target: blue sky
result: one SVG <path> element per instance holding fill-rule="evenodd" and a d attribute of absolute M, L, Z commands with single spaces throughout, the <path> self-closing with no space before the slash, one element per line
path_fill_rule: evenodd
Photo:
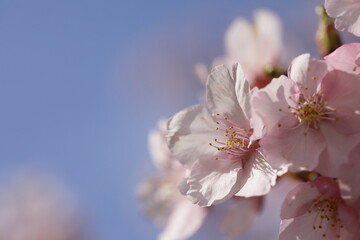
<path fill-rule="evenodd" d="M 62 0 L 1 0 L 0 5 L 0 134 L 0 173 L 3 177 L 21 167 L 50 172 L 58 177 L 73 191 L 86 215 L 92 239 L 107 240 L 130 239 L 154 239 L 159 229 L 141 214 L 139 203 L 134 195 L 134 190 L 137 184 L 151 174 L 153 170 L 147 151 L 147 134 L 155 125 L 158 118 L 167 117 L 184 107 L 197 102 L 197 94 L 203 88 L 193 74 L 193 64 L 202 61 L 208 63 L 216 56 L 221 55 L 223 47 L 223 34 L 230 22 L 238 16 L 250 17 L 255 9 L 265 7 L 275 11 L 284 20 L 285 30 L 291 33 L 286 38 L 316 55 L 312 41 L 315 28 L 314 1 L 262 0 L 249 1 L 221 0 L 168 1 Z"/>

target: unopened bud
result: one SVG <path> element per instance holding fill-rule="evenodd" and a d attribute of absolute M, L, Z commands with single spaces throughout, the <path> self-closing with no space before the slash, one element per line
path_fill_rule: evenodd
<path fill-rule="evenodd" d="M 317 6 L 315 10 L 319 17 L 319 23 L 318 28 L 316 34 L 316 43 L 319 53 L 322 57 L 326 56 L 335 50 L 342 45 L 341 40 L 339 34 L 335 28 L 334 26 L 334 22 L 329 17 L 326 12 L 324 7 L 320 6 Z"/>
<path fill-rule="evenodd" d="M 267 77 L 272 78 L 276 78 L 281 76 L 282 75 L 286 75 L 286 73 L 282 68 L 269 64 L 267 65 L 263 68 L 263 74 Z"/>

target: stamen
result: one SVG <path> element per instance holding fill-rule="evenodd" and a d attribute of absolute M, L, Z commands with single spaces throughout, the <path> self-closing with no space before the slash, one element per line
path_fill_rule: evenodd
<path fill-rule="evenodd" d="M 251 130 L 242 128 L 238 126 L 227 117 L 220 114 L 216 114 L 216 116 L 219 120 L 215 123 L 219 126 L 215 130 L 223 133 L 224 137 L 222 140 L 215 138 L 214 141 L 216 143 L 209 143 L 209 145 L 217 149 L 221 154 L 214 159 L 219 160 L 220 158 L 229 159 L 238 159 L 240 160 L 247 156 L 253 149 L 257 147 L 257 142 L 254 143 L 250 142 L 249 138 L 251 134 Z"/>
<path fill-rule="evenodd" d="M 316 231 L 323 231 L 322 236 L 325 237 L 329 231 L 334 231 L 328 229 L 332 227 L 336 233 L 337 231 L 336 238 L 340 238 L 341 234 L 340 233 L 343 227 L 341 219 L 339 218 L 338 207 L 339 202 L 338 199 L 332 198 L 326 198 L 318 197 L 320 198 L 314 199 L 312 204 L 308 211 L 307 210 L 308 214 L 315 214 L 314 219 L 312 226 L 312 229 Z"/>
<path fill-rule="evenodd" d="M 328 120 L 330 121 L 337 120 L 337 117 L 333 116 L 336 112 L 336 109 L 328 106 L 328 102 L 324 100 L 324 92 L 320 91 L 310 96 L 306 96 L 303 93 L 296 102 L 296 107 L 287 106 L 298 119 L 298 126 L 304 124 L 309 128 L 319 129 L 319 125 L 321 121 Z M 305 131 L 303 136 L 307 136 L 307 131 Z M 295 100 L 291 97 L 288 98 L 293 101 Z"/>

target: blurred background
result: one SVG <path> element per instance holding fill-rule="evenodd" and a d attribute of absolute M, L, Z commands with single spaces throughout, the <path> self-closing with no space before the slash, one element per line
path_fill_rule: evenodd
<path fill-rule="evenodd" d="M 26 199 L 20 194 L 13 194 L 12 189 L 20 184 L 26 189 L 32 189 L 31 181 L 47 183 L 38 190 L 46 196 L 58 195 L 56 208 L 70 210 L 75 217 L 69 218 L 83 239 L 106 240 L 133 239 L 155 239 L 160 228 L 142 214 L 141 205 L 135 194 L 136 186 L 154 172 L 147 148 L 147 136 L 160 117 L 168 117 L 186 106 L 196 103 L 203 86 L 194 74 L 194 65 L 200 61 L 210 65 L 213 59 L 224 52 L 223 37 L 227 27 L 237 17 L 244 17 L 251 20 L 253 12 L 260 8 L 270 9 L 279 15 L 284 24 L 284 41 L 292 50 L 285 54 L 290 58 L 307 51 L 318 57 L 313 38 L 318 23 L 314 8 L 323 1 L 254 0 L 250 1 L 232 0 L 154 1 L 138 0 L 0 0 L 0 186 L 11 199 Z M 204 229 L 190 239 L 203 239 L 207 235 Z M 12 216 L 0 211 L 1 224 Z M 250 232 L 257 232 L 255 227 Z"/>

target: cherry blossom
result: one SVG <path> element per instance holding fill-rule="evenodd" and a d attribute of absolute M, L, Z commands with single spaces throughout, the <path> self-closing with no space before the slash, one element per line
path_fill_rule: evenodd
<path fill-rule="evenodd" d="M 274 80 L 263 89 L 255 91 L 251 101 L 256 119 L 259 126 L 254 125 L 255 132 L 261 139 L 260 144 L 270 164 L 275 168 L 289 167 L 291 171 L 316 170 L 323 174 L 330 176 L 337 176 L 338 167 L 348 161 L 349 152 L 359 143 L 360 119 L 357 113 L 360 106 L 360 96 L 358 92 L 360 85 L 359 78 L 355 75 L 332 69 L 323 61 L 311 59 L 308 53 L 294 59 L 289 70 L 288 77 L 283 76 Z"/>
<path fill-rule="evenodd" d="M 281 215 L 281 223 L 279 240 L 314 240 L 325 239 L 334 240 L 336 239 L 351 240 L 359 239 L 359 229 L 360 225 L 359 218 L 359 213 L 357 209 L 350 206 L 341 198 L 339 188 L 337 182 L 327 177 L 320 177 L 312 182 L 300 184 L 289 192 L 282 206 Z"/>
<path fill-rule="evenodd" d="M 255 217 L 258 213 L 261 207 L 262 201 L 262 197 L 254 197 L 250 198 L 238 197 L 234 196 L 230 200 L 223 204 L 225 209 L 222 215 L 219 226 L 220 230 L 224 232 L 230 238 L 234 238 L 239 236 L 242 234 L 253 224 Z"/>
<path fill-rule="evenodd" d="M 150 178 L 143 182 L 138 188 L 137 192 L 144 202 L 147 215 L 155 221 L 165 226 L 157 239 L 164 240 L 185 239 L 193 235 L 202 225 L 204 221 L 210 214 L 212 208 L 205 208 L 191 203 L 185 196 L 181 195 L 178 189 L 178 185 L 182 183 L 181 179 L 188 174 L 186 170 L 172 155 L 167 147 L 165 138 L 166 128 L 166 120 L 160 120 L 156 129 L 150 132 L 149 137 L 149 143 L 150 151 L 154 164 L 157 168 L 157 172 Z M 258 212 L 260 208 L 261 199 L 258 197 L 251 198 L 233 197 L 221 207 L 219 224 L 219 228 L 230 237 L 236 237 L 240 235 L 248 229 L 252 223 L 255 216 Z"/>
<path fill-rule="evenodd" d="M 250 120 L 251 116 L 250 103 L 250 89 L 239 64 L 235 64 L 232 76 L 225 66 L 215 67 L 209 77 L 207 84 L 207 95 L 208 105 L 195 105 L 181 111 L 173 116 L 168 125 L 168 144 L 173 154 L 190 172 L 188 177 L 180 186 L 181 192 L 187 195 L 192 202 L 203 206 L 208 206 L 226 201 L 235 195 L 246 197 L 265 195 L 275 183 L 276 173 L 265 160 L 257 141 L 249 141 L 252 134 Z"/>
<path fill-rule="evenodd" d="M 355 35 L 360 36 L 360 0 L 325 0 L 325 8 L 327 12 L 330 17 L 335 18 L 335 26 L 337 30 L 343 31 L 347 31 Z"/>
<path fill-rule="evenodd" d="M 42 174 L 25 171 L 21 171 L 14 174 L 13 178 L 8 181 L 3 181 L 0 194 L 0 239 L 13 240 L 77 240 L 84 239 L 80 218 L 76 215 L 75 204 L 68 192 L 60 183 L 53 178 L 48 177 Z"/>
<path fill-rule="evenodd" d="M 149 148 L 154 164 L 158 170 L 154 176 L 143 182 L 137 189 L 137 193 L 143 201 L 145 205 L 145 211 L 148 216 L 160 224 L 164 225 L 164 229 L 158 236 L 158 240 L 176 240 L 185 239 L 191 236 L 201 227 L 204 220 L 208 213 L 208 209 L 197 206 L 188 201 L 178 190 L 177 185 L 180 179 L 182 179 L 185 173 L 185 169 L 172 155 L 167 146 L 165 138 L 166 130 L 166 120 L 160 120 L 157 129 L 152 131 L 149 135 Z"/>
<path fill-rule="evenodd" d="M 333 52 L 324 58 L 328 64 L 335 68 L 336 69 L 351 73 L 358 75 L 360 75 L 360 43 L 352 43 L 348 44 L 345 44 L 338 48 Z"/>
<path fill-rule="evenodd" d="M 184 239 L 193 235 L 214 212 L 221 208 L 219 228 L 230 237 L 240 236 L 249 228 L 260 211 L 266 194 L 269 201 L 276 201 L 280 204 L 286 192 L 288 192 L 281 209 L 280 240 L 310 240 L 327 239 L 360 240 L 360 190 L 358 186 L 360 179 L 360 93 L 360 43 L 342 44 L 331 17 L 335 19 L 335 26 L 338 30 L 351 32 L 360 37 L 360 0 L 325 0 L 326 15 L 324 7 L 317 8 L 320 15 L 317 41 L 322 60 L 312 59 L 309 54 L 300 55 L 293 60 L 285 76 L 282 68 L 284 52 L 281 23 L 276 15 L 266 10 L 256 11 L 253 24 L 241 18 L 234 20 L 225 33 L 225 53 L 213 61 L 210 75 L 207 65 L 200 63 L 195 66 L 195 71 L 206 87 L 206 104 L 193 105 L 178 112 L 167 123 L 167 132 L 162 121 L 160 129 L 150 134 L 150 151 L 158 172 L 139 187 L 139 194 L 144 200 L 148 215 L 166 226 L 158 238 L 163 240 Z M 279 211 L 275 204 L 270 204 L 272 212 Z M 280 219 L 273 219 L 273 225 L 278 226 Z M 302 182 L 289 192 L 287 191 L 300 181 Z"/>
<path fill-rule="evenodd" d="M 272 78 L 264 74 L 266 68 L 277 68 L 282 66 L 283 51 L 282 34 L 282 25 L 280 20 L 276 14 L 268 10 L 257 10 L 254 15 L 254 22 L 253 24 L 243 18 L 239 18 L 233 21 L 225 33 L 225 52 L 224 56 L 219 57 L 214 60 L 212 66 L 216 66 L 224 63 L 229 69 L 234 63 L 238 62 L 241 64 L 251 88 L 255 86 L 262 87 L 266 85 Z M 196 64 L 195 71 L 204 84 L 208 75 L 208 70 L 205 64 Z"/>

